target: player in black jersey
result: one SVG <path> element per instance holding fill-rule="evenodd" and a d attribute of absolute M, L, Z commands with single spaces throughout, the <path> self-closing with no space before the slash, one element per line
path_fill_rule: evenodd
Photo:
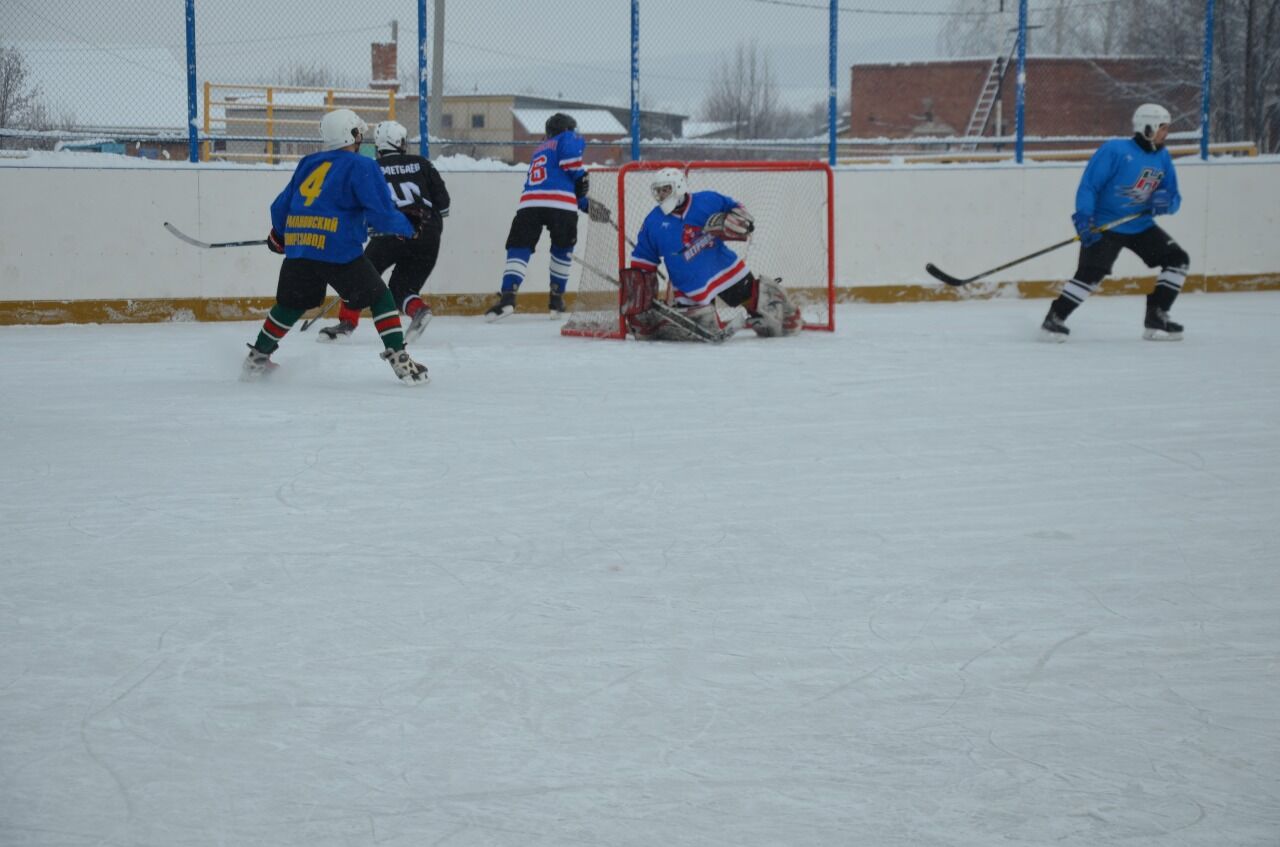
<path fill-rule="evenodd" d="M 410 320 L 404 334 L 406 344 L 420 337 L 432 316 L 430 306 L 419 296 L 437 261 L 444 218 L 449 214 L 450 198 L 442 176 L 427 158 L 407 153 L 407 129 L 397 121 L 383 121 L 374 128 L 374 141 L 379 164 L 397 206 L 415 228 L 416 236 L 407 239 L 391 235 L 373 235 L 365 249 L 365 255 L 380 274 L 394 266 L 388 285 L 398 308 Z M 360 312 L 341 303 L 337 324 L 319 330 L 318 340 L 324 342 L 341 340 L 351 335 L 359 321 Z"/>

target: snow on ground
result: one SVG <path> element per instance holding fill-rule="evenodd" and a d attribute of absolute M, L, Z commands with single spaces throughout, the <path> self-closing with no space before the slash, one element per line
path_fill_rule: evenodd
<path fill-rule="evenodd" d="M 562 339 L 544 317 L 436 318 L 417 348 L 434 381 L 420 390 L 395 383 L 367 322 L 350 345 L 318 346 L 312 332 L 286 338 L 272 382 L 242 385 L 235 377 L 256 324 L 0 327 L 0 517 L 0 843 L 18 845 L 389 845 L 883 847 L 1026 845 L 1274 845 L 1280 842 L 1280 582 L 1276 572 L 1280 492 L 1280 293 L 1185 295 L 1173 313 L 1189 327 L 1181 344 L 1142 342 L 1140 298 L 1094 298 L 1073 316 L 1066 346 L 1035 341 L 1046 300 L 841 307 L 839 332 L 768 341 L 740 336 L 721 348 Z"/>

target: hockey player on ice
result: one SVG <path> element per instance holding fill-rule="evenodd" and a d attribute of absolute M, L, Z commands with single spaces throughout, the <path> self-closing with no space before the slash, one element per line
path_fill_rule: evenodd
<path fill-rule="evenodd" d="M 393 200 L 414 228 L 416 235 L 410 238 L 383 234 L 374 235 L 366 246 L 365 255 L 380 275 L 393 266 L 388 286 L 399 309 L 410 321 L 404 332 L 406 345 L 421 336 L 432 316 L 431 308 L 421 297 L 422 290 L 437 261 L 444 218 L 449 215 L 450 198 L 443 179 L 432 163 L 424 157 L 408 153 L 407 129 L 397 121 L 389 120 L 378 123 L 373 133 L 378 164 L 387 182 Z M 324 343 L 348 338 L 359 323 L 360 312 L 344 303 L 339 306 L 338 323 L 319 330 L 317 340 Z"/>
<path fill-rule="evenodd" d="M 338 109 L 326 114 L 320 122 L 322 151 L 305 156 L 299 162 L 288 184 L 269 207 L 272 226 L 267 242 L 268 249 L 285 256 L 278 277 L 276 299 L 243 364 L 241 379 L 252 380 L 271 373 L 277 367 L 269 358 L 301 314 L 323 303 L 327 286 L 332 286 L 345 303 L 358 310 L 369 306 L 385 348 L 381 357 L 389 363 L 398 379 L 407 384 L 427 383 L 427 369 L 408 355 L 398 313 L 391 292 L 362 251 L 369 222 L 378 230 L 409 238 L 415 233 L 406 218 L 393 204 L 383 175 L 375 163 L 357 152 L 368 126 L 351 109 Z"/>
<path fill-rule="evenodd" d="M 734 198 L 712 191 L 689 192 L 684 173 L 678 168 L 663 168 L 654 175 L 649 188 L 656 204 L 642 223 L 631 257 L 631 267 L 621 271 L 624 302 L 629 303 L 627 322 L 630 330 L 638 340 L 702 340 L 654 309 L 642 309 L 644 302 L 651 302 L 657 290 L 656 274 L 660 263 L 665 265 L 675 294 L 673 305 L 715 337 L 733 331 L 720 320 L 714 302 L 717 297 L 732 307 L 743 306 L 749 316 L 746 325 L 763 337 L 790 336 L 802 330 L 803 316 L 776 279 L 756 277 L 725 241 L 745 241 L 755 229 L 752 217 Z"/>
<path fill-rule="evenodd" d="M 505 246 L 507 253 L 499 298 L 485 313 L 486 320 L 493 322 L 514 313 L 517 292 L 524 279 L 526 268 L 545 226 L 551 238 L 549 314 L 553 319 L 561 317 L 565 309 L 563 297 L 568 280 L 577 233 L 578 211 L 588 211 L 589 178 L 583 164 L 585 141 L 576 131 L 576 122 L 570 115 L 555 113 L 545 123 L 545 139 L 533 152 L 518 207 L 511 224 Z"/>
<path fill-rule="evenodd" d="M 1189 254 L 1152 220 L 1154 216 L 1177 213 L 1181 203 L 1176 172 L 1166 142 L 1171 114 L 1159 104 L 1139 105 L 1132 118 L 1134 135 L 1105 142 L 1089 160 L 1078 188 L 1073 221 L 1081 242 L 1077 271 L 1051 305 L 1041 327 L 1047 340 L 1065 341 L 1069 333 L 1064 320 L 1091 295 L 1110 272 L 1121 249 L 1131 249 L 1148 267 L 1160 268 L 1153 292 L 1147 295 L 1143 337 L 1149 340 L 1181 340 L 1183 326 L 1168 319 L 1168 312 L 1181 290 L 1189 268 Z M 1093 228 L 1135 213 L 1148 214 L 1104 232 L 1094 232 Z"/>

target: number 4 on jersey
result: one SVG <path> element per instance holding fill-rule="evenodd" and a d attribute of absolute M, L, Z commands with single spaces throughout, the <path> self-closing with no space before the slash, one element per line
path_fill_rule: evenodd
<path fill-rule="evenodd" d="M 306 198 L 304 205 L 311 206 L 321 192 L 323 184 L 331 166 L 331 162 L 325 160 L 316 169 L 311 172 L 298 188 L 299 193 Z"/>

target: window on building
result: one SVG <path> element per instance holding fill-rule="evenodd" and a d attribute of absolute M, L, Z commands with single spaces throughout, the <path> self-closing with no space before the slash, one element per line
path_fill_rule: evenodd
<path fill-rule="evenodd" d="M 441 117 L 441 124 L 443 129 L 453 129 L 453 115 L 449 113 L 444 113 Z"/>
<path fill-rule="evenodd" d="M 485 114 L 471 114 L 471 128 L 475 129 L 484 128 L 485 126 Z"/>

